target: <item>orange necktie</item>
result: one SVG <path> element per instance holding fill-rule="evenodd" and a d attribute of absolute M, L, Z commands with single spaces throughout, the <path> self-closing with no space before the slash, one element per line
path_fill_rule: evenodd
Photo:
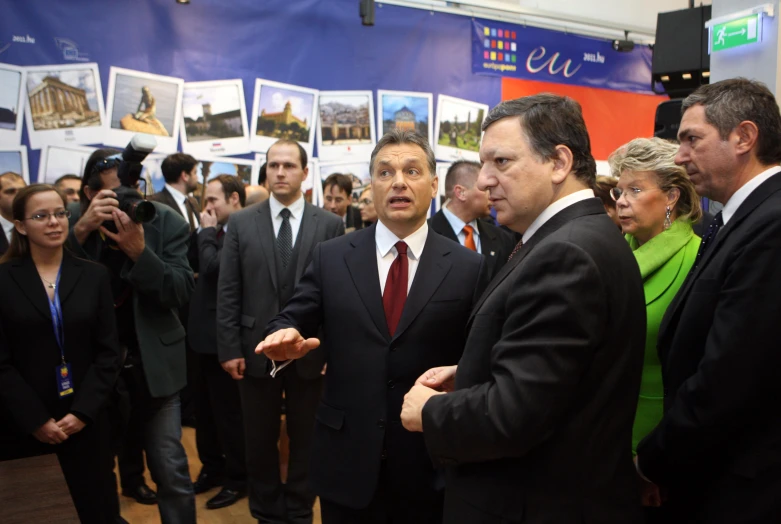
<path fill-rule="evenodd" d="M 476 244 L 474 238 L 474 229 L 471 225 L 467 224 L 463 226 L 463 230 L 466 236 L 464 246 L 473 251 L 477 252 Z"/>

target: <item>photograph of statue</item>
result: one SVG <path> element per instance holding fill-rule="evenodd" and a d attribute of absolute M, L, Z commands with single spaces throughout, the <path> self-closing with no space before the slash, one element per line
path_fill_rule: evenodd
<path fill-rule="evenodd" d="M 252 146 L 255 151 L 264 152 L 277 140 L 282 138 L 298 141 L 311 157 L 314 141 L 314 128 L 318 98 L 318 90 L 260 79 L 256 79 L 252 119 Z"/>
<path fill-rule="evenodd" d="M 439 94 L 437 106 L 437 116 L 435 134 L 436 138 L 435 153 L 438 159 L 449 160 L 455 160 L 462 159 L 478 161 L 480 143 L 482 135 L 481 126 L 488 109 L 487 105 L 451 97 Z"/>
<path fill-rule="evenodd" d="M 431 140 L 433 122 L 432 117 L 433 95 L 429 93 L 419 93 L 388 91 L 379 90 L 377 94 L 378 106 L 378 118 L 381 123 L 380 136 L 394 129 L 407 130 L 412 130 Z"/>
<path fill-rule="evenodd" d="M 183 84 L 182 79 L 111 67 L 109 82 L 107 109 L 109 125 L 105 132 L 106 137 L 103 143 L 119 147 L 125 146 L 134 133 L 143 133 L 155 136 L 158 146 L 154 152 L 175 152 L 178 144 Z"/>
<path fill-rule="evenodd" d="M 24 108 L 31 148 L 38 149 L 47 144 L 93 144 L 102 142 L 105 117 L 102 92 L 97 64 L 93 63 L 78 64 L 31 66 L 27 68 L 25 84 L 26 103 Z"/>

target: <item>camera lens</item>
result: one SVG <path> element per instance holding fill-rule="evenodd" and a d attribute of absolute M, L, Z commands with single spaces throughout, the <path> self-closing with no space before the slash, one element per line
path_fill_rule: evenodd
<path fill-rule="evenodd" d="M 156 213 L 155 207 L 152 203 L 141 200 L 134 203 L 131 207 L 131 212 L 128 214 L 133 221 L 137 223 L 145 223 L 150 221 L 155 217 Z"/>

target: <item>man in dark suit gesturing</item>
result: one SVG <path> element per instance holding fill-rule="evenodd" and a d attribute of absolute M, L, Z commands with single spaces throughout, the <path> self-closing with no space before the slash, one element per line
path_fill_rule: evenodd
<path fill-rule="evenodd" d="M 448 202 L 429 221 L 430 227 L 436 232 L 472 250 L 484 254 L 489 280 L 503 267 L 516 243 L 515 239 L 507 232 L 481 219 L 490 216 L 490 204 L 487 192 L 476 187 L 478 175 L 481 167 L 479 163 L 466 161 L 457 161 L 451 165 L 446 174 L 445 189 Z"/>
<path fill-rule="evenodd" d="M 267 523 L 312 523 L 314 498 L 307 485 L 307 473 L 315 413 L 322 386 L 323 358 L 317 353 L 297 362 L 282 380 L 270 378 L 267 358 L 254 352 L 266 325 L 289 300 L 318 243 L 344 234 L 344 225 L 339 217 L 306 202 L 300 187 L 308 174 L 306 151 L 295 141 L 279 140 L 270 147 L 267 154 L 267 179 L 271 193 L 268 200 L 233 214 L 229 221 L 221 258 L 217 304 L 217 338 L 219 358 L 224 369 L 238 382 L 244 421 L 250 511 L 253 517 Z M 278 443 L 283 391 L 285 396 L 286 422 L 291 447 L 287 481 L 284 485 L 280 479 Z"/>
<path fill-rule="evenodd" d="M 580 107 L 574 100 L 547 93 L 502 103 L 491 111 L 483 126 L 485 133 L 480 150 L 482 166 L 477 187 L 488 189 L 500 223 L 523 235 L 522 243 L 479 300 L 469 320 L 466 348 L 459 365 L 429 370 L 406 396 L 401 420 L 410 431 L 422 431 L 431 457 L 439 464 L 452 466 L 446 484 L 445 522 L 472 524 L 510 522 L 571 524 L 585 522 L 624 524 L 642 522 L 637 476 L 632 465 L 631 434 L 639 391 L 645 336 L 645 306 L 640 272 L 630 249 L 592 192 L 596 169 Z M 446 394 L 430 387 L 452 390 Z"/>
<path fill-rule="evenodd" d="M 273 360 L 298 359 L 321 343 L 315 338 L 321 328 L 323 347 L 313 352 L 323 352 L 327 365 L 323 398 L 318 406 L 310 478 L 321 501 L 323 523 L 387 524 L 441 523 L 442 485 L 427 455 L 422 437 L 402 429 L 399 417 L 403 395 L 421 373 L 439 361 L 457 362 L 464 346 L 464 327 L 479 285 L 482 257 L 430 231 L 425 220 L 437 187 L 434 156 L 426 139 L 411 131 L 391 131 L 379 141 L 371 156 L 372 189 L 379 220 L 377 224 L 316 247 L 314 259 L 285 309 L 268 325 L 269 336 L 257 348 Z"/>
<path fill-rule="evenodd" d="M 671 522 L 722 523 L 758 523 L 781 522 L 781 417 L 777 416 L 781 389 L 781 355 L 777 327 L 781 313 L 781 167 L 781 118 L 775 97 L 763 84 L 745 79 L 732 79 L 701 87 L 684 101 L 679 137 L 681 145 L 675 162 L 685 166 L 698 193 L 725 205 L 706 231 L 692 271 L 668 309 L 660 327 L 658 349 L 663 371 L 665 414 L 658 426 L 637 446 L 639 473 L 669 491 L 668 500 L 661 505 Z"/>

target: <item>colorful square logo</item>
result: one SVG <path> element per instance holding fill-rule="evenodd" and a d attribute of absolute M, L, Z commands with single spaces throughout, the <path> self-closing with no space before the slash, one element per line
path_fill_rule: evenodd
<path fill-rule="evenodd" d="M 484 42 L 484 47 L 489 48 L 490 46 L 490 41 L 489 39 L 485 39 Z"/>
<path fill-rule="evenodd" d="M 503 38 L 503 31 L 504 30 L 500 29 L 498 31 L 498 36 L 499 38 Z"/>
<path fill-rule="evenodd" d="M 511 45 L 511 51 L 515 52 L 517 47 L 516 43 L 514 42 L 512 42 Z"/>
<path fill-rule="evenodd" d="M 492 28 L 491 31 L 491 35 L 492 37 L 496 37 L 497 33 L 496 29 L 494 28 Z"/>
<path fill-rule="evenodd" d="M 496 52 L 493 52 L 493 50 L 490 54 L 490 59 L 492 60 L 496 60 Z"/>
<path fill-rule="evenodd" d="M 489 51 L 484 51 L 484 59 L 488 60 L 490 56 L 490 55 Z"/>
<path fill-rule="evenodd" d="M 498 61 L 503 61 L 504 59 L 503 53 L 499 52 L 501 53 L 498 53 Z"/>
<path fill-rule="evenodd" d="M 484 35 L 486 36 L 490 36 L 490 28 L 486 26 L 484 28 Z"/>
<path fill-rule="evenodd" d="M 506 54 L 505 55 L 505 60 L 506 62 L 510 62 L 510 57 L 512 56 L 508 53 Z"/>
<path fill-rule="evenodd" d="M 491 40 L 491 48 L 494 49 L 496 48 L 496 42 L 495 40 Z"/>
<path fill-rule="evenodd" d="M 511 56 L 511 61 L 512 63 L 516 63 L 516 56 L 517 55 L 513 54 Z"/>
<path fill-rule="evenodd" d="M 512 39 L 516 39 L 516 32 L 514 31 L 511 32 L 511 37 Z"/>
<path fill-rule="evenodd" d="M 500 50 L 504 48 L 504 42 L 502 41 L 498 41 L 498 49 L 500 49 Z"/>

